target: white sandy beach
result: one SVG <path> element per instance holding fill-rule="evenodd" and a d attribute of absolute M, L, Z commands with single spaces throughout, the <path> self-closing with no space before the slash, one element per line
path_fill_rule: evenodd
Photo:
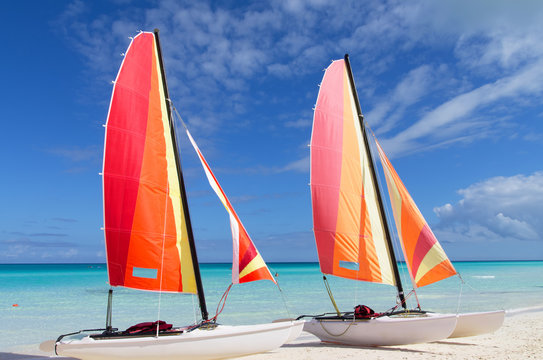
<path fill-rule="evenodd" d="M 295 341 L 271 352 L 243 357 L 244 360 L 261 360 L 284 359 L 300 360 L 307 359 L 315 360 L 344 359 L 363 359 L 367 360 L 384 359 L 497 359 L 513 360 L 518 359 L 543 359 L 543 307 L 519 311 L 508 311 L 504 324 L 496 333 L 471 337 L 446 340 L 432 343 L 374 348 L 363 348 L 322 343 L 314 336 L 305 332 Z M 41 353 L 37 349 L 30 354 L 0 352 L 0 360 L 41 360 L 49 358 L 51 354 Z"/>

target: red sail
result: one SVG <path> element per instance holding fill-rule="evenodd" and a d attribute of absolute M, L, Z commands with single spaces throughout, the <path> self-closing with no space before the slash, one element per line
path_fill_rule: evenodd
<path fill-rule="evenodd" d="M 143 32 L 136 36 L 129 47 L 116 79 L 107 120 L 103 172 L 104 206 L 104 220 L 108 270 L 110 285 L 149 290 L 196 293 L 195 279 L 180 193 L 180 182 L 177 173 L 171 130 L 168 119 L 161 73 L 157 51 L 156 39 L 153 33 Z"/>

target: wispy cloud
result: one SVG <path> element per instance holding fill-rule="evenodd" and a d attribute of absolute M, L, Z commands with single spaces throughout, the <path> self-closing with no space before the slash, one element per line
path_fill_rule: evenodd
<path fill-rule="evenodd" d="M 46 152 L 53 154 L 66 159 L 72 162 L 82 162 L 92 160 L 98 160 L 101 156 L 101 147 L 94 145 L 85 147 L 51 148 L 46 150 Z"/>
<path fill-rule="evenodd" d="M 372 124 L 378 124 L 378 128 L 377 133 L 385 133 L 394 128 L 401 119 L 405 117 L 405 112 L 408 107 L 418 102 L 423 96 L 427 95 L 431 88 L 435 88 L 435 81 L 438 77 L 436 72 L 428 65 L 423 65 L 410 71 L 396 86 L 391 92 L 386 94 L 383 100 L 378 102 L 367 115 L 367 119 L 371 119 Z"/>
<path fill-rule="evenodd" d="M 67 218 L 55 217 L 50 220 L 52 220 L 65 223 L 72 223 L 77 222 L 77 220 L 72 218 Z"/>
<path fill-rule="evenodd" d="M 27 233 L 13 232 L 6 238 L 0 240 L 0 262 L 12 263 L 50 261 L 56 262 L 77 260 L 80 253 L 76 242 L 56 240 L 60 237 L 66 237 L 68 234 L 54 233 Z M 43 237 L 45 240 L 38 240 Z"/>
<path fill-rule="evenodd" d="M 65 247 L 71 247 L 75 244 L 71 242 L 59 241 L 47 241 L 47 242 L 32 240 L 27 237 L 62 237 L 67 236 L 62 234 L 59 235 L 55 234 L 25 234 L 27 235 L 15 238 L 11 238 L 4 240 L 0 241 L 1 243 L 9 245 L 14 245 L 18 247 L 46 248 Z"/>
<path fill-rule="evenodd" d="M 384 145 L 391 154 L 408 153 L 425 146 L 425 142 L 436 143 L 448 139 L 452 139 L 470 132 L 470 129 L 478 129 L 481 125 L 485 128 L 489 128 L 497 124 L 490 116 L 485 120 L 487 124 L 482 124 L 476 116 L 473 116 L 475 111 L 499 102 L 503 102 L 520 98 L 540 96 L 543 90 L 543 58 L 542 60 L 526 66 L 513 75 L 502 78 L 452 98 L 429 112 L 408 128 L 391 138 L 383 141 Z M 486 133 L 479 131 L 480 135 Z"/>
<path fill-rule="evenodd" d="M 49 153 L 63 159 L 67 166 L 67 168 L 63 172 L 75 174 L 87 172 L 91 169 L 95 170 L 99 168 L 102 155 L 101 147 L 95 145 L 91 145 L 86 147 L 70 146 L 72 147 L 61 147 L 45 149 L 45 152 Z"/>
<path fill-rule="evenodd" d="M 286 121 L 284 125 L 284 126 L 288 128 L 310 128 L 312 123 L 312 119 L 310 118 L 299 118 L 299 119 L 291 121 Z"/>

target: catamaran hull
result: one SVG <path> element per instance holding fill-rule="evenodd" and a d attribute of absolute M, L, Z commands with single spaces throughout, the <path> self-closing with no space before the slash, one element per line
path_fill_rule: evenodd
<path fill-rule="evenodd" d="M 500 328 L 504 321 L 505 313 L 504 309 L 499 311 L 485 312 L 469 313 L 459 314 L 456 327 L 452 334 L 448 338 L 456 338 L 461 337 L 474 336 L 493 332 Z"/>
<path fill-rule="evenodd" d="M 82 339 L 74 340 L 63 340 L 56 344 L 57 355 L 87 360 L 127 359 L 148 360 L 176 360 L 193 359 L 197 360 L 212 359 L 222 359 L 270 351 L 299 336 L 302 330 L 304 322 L 300 320 L 267 324 L 236 326 L 228 326 L 220 325 L 211 330 L 204 330 L 198 329 L 191 332 L 175 335 L 155 337 L 123 338 L 96 340 L 88 336 Z"/>
<path fill-rule="evenodd" d="M 430 342 L 445 339 L 452 333 L 455 328 L 457 319 L 455 315 L 433 315 L 407 316 L 384 316 L 379 318 L 359 320 L 323 319 L 311 319 L 305 323 L 304 330 L 317 336 L 321 341 L 359 346 L 379 346 L 400 345 Z"/>

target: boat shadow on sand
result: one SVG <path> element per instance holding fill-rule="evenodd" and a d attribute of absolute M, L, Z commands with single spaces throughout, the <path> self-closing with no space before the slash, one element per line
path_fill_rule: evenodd
<path fill-rule="evenodd" d="M 3 360 L 40 360 L 51 359 L 51 357 L 47 355 L 35 355 L 23 354 L 4 352 L 0 352 L 0 359 Z M 55 357 L 55 360 L 76 360 L 75 358 L 67 357 Z"/>
<path fill-rule="evenodd" d="M 287 344 L 283 345 L 282 348 L 322 348 L 324 347 L 342 349 L 350 349 L 371 350 L 387 352 L 417 353 L 418 354 L 441 354 L 431 350 L 426 350 L 410 349 L 400 346 L 393 346 L 388 347 L 382 346 L 359 346 L 339 344 L 327 342 L 308 341 L 306 342 L 299 342 Z M 429 344 L 445 344 L 449 345 L 470 346 L 475 345 L 470 343 L 452 342 L 436 341 Z"/>

